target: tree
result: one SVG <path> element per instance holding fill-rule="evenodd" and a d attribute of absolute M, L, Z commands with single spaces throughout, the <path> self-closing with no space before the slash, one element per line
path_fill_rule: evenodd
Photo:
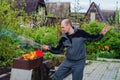
<path fill-rule="evenodd" d="M 115 15 L 115 24 L 119 24 L 119 10 L 116 10 Z"/>
<path fill-rule="evenodd" d="M 73 10 L 72 8 L 73 12 L 72 14 L 74 17 L 72 21 L 74 22 L 72 23 L 79 23 L 80 26 L 83 22 L 84 18 L 84 17 L 80 12 L 80 11 L 82 8 L 80 5 L 80 0 L 75 0 L 75 3 L 73 4 L 74 6 Z"/>

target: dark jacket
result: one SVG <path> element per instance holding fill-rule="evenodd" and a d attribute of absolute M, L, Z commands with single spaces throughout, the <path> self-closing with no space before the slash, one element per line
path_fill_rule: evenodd
<path fill-rule="evenodd" d="M 75 28 L 74 29 L 74 34 L 70 35 L 66 34 L 62 34 L 61 38 L 58 45 L 55 47 L 51 47 L 50 45 L 50 52 L 55 53 L 56 54 L 61 53 L 65 50 L 63 49 L 66 48 L 66 58 L 70 60 L 79 60 L 85 58 L 86 54 L 86 48 L 85 41 L 89 41 L 90 42 L 98 40 L 101 38 L 102 38 L 103 34 L 92 35 L 88 33 L 83 30 Z"/>

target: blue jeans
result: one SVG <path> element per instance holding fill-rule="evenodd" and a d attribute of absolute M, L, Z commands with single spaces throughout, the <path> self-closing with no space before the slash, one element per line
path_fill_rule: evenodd
<path fill-rule="evenodd" d="M 72 80 L 82 80 L 83 76 L 83 73 L 85 65 L 85 59 L 83 59 L 76 61 L 65 59 L 61 64 L 58 69 L 55 73 L 54 78 L 54 80 L 63 80 L 67 72 L 69 72 L 71 69 L 72 73 Z"/>

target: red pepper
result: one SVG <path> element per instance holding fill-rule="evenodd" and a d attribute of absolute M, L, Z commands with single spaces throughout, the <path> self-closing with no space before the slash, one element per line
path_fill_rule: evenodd
<path fill-rule="evenodd" d="M 39 49 L 37 50 L 36 51 L 36 56 L 43 57 L 44 56 L 43 52 Z"/>

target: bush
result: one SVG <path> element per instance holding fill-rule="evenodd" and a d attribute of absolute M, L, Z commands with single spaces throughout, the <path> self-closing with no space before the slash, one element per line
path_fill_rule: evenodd
<path fill-rule="evenodd" d="M 39 48 L 39 45 L 38 47 L 36 46 L 27 46 L 26 43 L 20 41 L 19 37 L 17 36 L 21 35 L 29 39 L 37 42 L 42 45 L 44 44 L 51 45 L 56 45 L 59 37 L 58 38 L 57 29 L 56 27 L 41 27 L 37 29 L 31 28 L 23 28 L 15 29 L 13 28 L 11 32 L 11 30 L 7 30 L 3 29 L 0 31 L 0 43 L 1 41 L 0 46 L 1 53 L 0 56 L 0 65 L 7 66 L 7 65 L 11 65 L 14 58 L 15 58 L 22 55 L 22 54 L 35 50 L 37 48 Z M 19 48 L 16 47 L 19 45 L 23 46 Z"/>
<path fill-rule="evenodd" d="M 41 44 L 54 45 L 56 45 L 58 41 L 59 38 L 57 34 L 58 34 L 57 31 L 56 27 L 41 27 L 43 28 L 39 28 L 38 31 L 37 29 L 33 37 L 34 41 L 35 41 Z"/>
<path fill-rule="evenodd" d="M 114 27 L 115 26 L 110 26 L 110 30 L 108 32 L 103 38 L 98 41 L 90 43 L 90 42 L 85 43 L 87 44 L 87 53 L 90 54 L 95 53 L 96 54 L 101 53 L 101 51 L 105 53 L 101 54 L 102 56 L 99 57 L 107 57 L 112 56 L 109 58 L 116 58 L 120 56 L 120 50 L 119 52 L 120 47 L 119 49 L 120 40 L 120 36 L 119 38 L 120 34 L 120 31 L 116 31 Z M 88 32 L 92 34 L 95 34 L 100 33 L 100 32 L 104 26 L 104 23 L 100 23 L 95 21 L 96 22 L 92 22 L 88 24 L 84 24 L 82 28 Z M 106 52 L 110 53 L 108 56 Z M 104 54 L 106 55 L 103 55 Z"/>
<path fill-rule="evenodd" d="M 27 48 L 22 48 L 24 47 L 17 48 L 18 45 L 25 46 L 26 46 L 26 43 L 22 42 L 21 42 L 18 40 L 16 40 L 19 35 L 22 36 L 23 36 L 29 39 L 37 42 L 42 45 L 43 44 L 52 45 L 56 45 L 59 38 L 58 33 L 58 28 L 56 27 L 60 26 L 58 24 L 54 26 L 46 27 L 47 26 L 42 27 L 30 28 L 23 28 L 19 27 L 21 23 L 22 25 L 23 23 L 23 25 L 29 22 L 29 20 L 31 17 L 32 16 L 28 16 L 27 13 L 26 14 L 23 10 L 19 10 L 13 7 L 15 6 L 11 3 L 11 5 L 8 0 L 4 0 L 0 2 L 1 5 L 0 6 L 0 36 L 0 65 L 7 66 L 7 65 L 11 65 L 14 58 L 15 58 L 22 55 L 23 54 L 31 51 L 35 49 L 33 48 L 36 48 L 36 46 L 27 46 Z M 9 35 L 9 31 L 11 32 L 17 36 L 10 35 L 12 34 L 10 33 Z M 1 32 L 5 32 L 3 31 L 4 29 L 7 33 L 2 34 Z M 17 14 L 21 14 L 22 12 L 22 15 L 20 16 Z M 22 23 L 21 21 L 22 18 Z"/>
<path fill-rule="evenodd" d="M 15 58 L 21 55 L 22 52 L 23 54 L 23 51 L 19 49 L 17 49 L 17 47 L 14 42 L 13 39 L 12 39 L 9 37 L 3 36 L 5 37 L 0 37 L 0 65 L 3 66 L 11 66 L 14 58 Z"/>
<path fill-rule="evenodd" d="M 103 57 L 108 58 L 115 58 L 120 55 L 117 54 L 113 52 L 115 51 L 109 51 L 111 52 L 105 51 L 101 51 L 98 53 L 99 57 L 105 58 Z"/>
<path fill-rule="evenodd" d="M 87 54 L 86 59 L 91 60 L 96 60 L 98 56 L 97 54 L 93 53 L 92 53 L 88 55 Z"/>

